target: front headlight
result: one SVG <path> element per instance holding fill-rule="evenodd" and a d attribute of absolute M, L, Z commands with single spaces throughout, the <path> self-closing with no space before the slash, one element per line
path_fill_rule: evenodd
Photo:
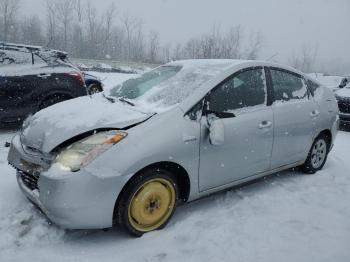
<path fill-rule="evenodd" d="M 119 131 L 109 131 L 97 133 L 79 141 L 63 149 L 57 156 L 55 160 L 54 164 L 58 164 L 62 169 L 69 170 L 75 172 L 79 170 L 88 164 L 92 161 L 99 155 L 108 150 L 108 149 L 122 140 L 127 136 L 127 133 Z"/>

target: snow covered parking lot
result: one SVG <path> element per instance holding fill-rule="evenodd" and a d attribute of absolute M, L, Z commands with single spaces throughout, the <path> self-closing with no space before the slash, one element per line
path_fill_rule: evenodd
<path fill-rule="evenodd" d="M 304 175 L 295 171 L 288 171 L 262 179 L 253 184 L 223 192 L 179 208 L 170 223 L 164 230 L 150 233 L 138 239 L 134 239 L 116 229 L 105 231 L 66 231 L 49 224 L 45 218 L 22 194 L 17 187 L 14 170 L 6 162 L 8 148 L 4 148 L 5 141 L 9 141 L 14 133 L 1 131 L 0 136 L 0 258 L 0 262 L 32 260 L 37 262 L 46 261 L 270 261 L 320 261 L 348 262 L 350 257 L 350 164 L 349 159 L 350 133 L 340 131 L 335 146 L 324 169 L 315 175 Z"/>
<path fill-rule="evenodd" d="M 350 178 L 350 132 L 339 132 L 335 145 L 323 170 L 315 175 L 308 176 L 295 171 L 288 171 L 259 180 L 255 183 L 223 192 L 183 206 L 178 209 L 170 223 L 164 230 L 150 233 L 139 239 L 133 239 L 117 229 L 102 231 L 66 231 L 48 223 L 47 219 L 26 199 L 17 187 L 14 169 L 6 163 L 8 148 L 3 147 L 6 141 L 10 141 L 15 131 L 0 131 L 0 262 L 31 260 L 36 262 L 53 261 L 205 261 L 317 261 L 348 262 L 350 257 Z M 99 73 L 93 73 L 103 80 L 106 90 L 135 75 Z"/>

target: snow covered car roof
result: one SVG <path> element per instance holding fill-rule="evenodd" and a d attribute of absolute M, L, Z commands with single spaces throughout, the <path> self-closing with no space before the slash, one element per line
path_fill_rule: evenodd
<path fill-rule="evenodd" d="M 38 56 L 42 60 L 49 65 L 57 64 L 59 60 L 66 61 L 68 57 L 67 53 L 63 51 L 51 49 L 45 47 L 39 46 L 26 45 L 0 42 L 0 54 L 6 55 L 10 57 L 9 64 L 13 63 L 17 64 L 29 59 L 30 60 L 34 63 L 34 56 Z M 29 56 L 32 56 L 33 56 L 32 60 Z"/>

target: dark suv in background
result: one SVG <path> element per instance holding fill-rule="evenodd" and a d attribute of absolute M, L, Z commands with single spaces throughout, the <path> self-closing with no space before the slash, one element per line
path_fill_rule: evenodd
<path fill-rule="evenodd" d="M 22 45 L 4 43 L 0 43 L 0 127 L 16 124 L 20 124 L 27 116 L 47 107 L 62 101 L 81 96 L 87 95 L 87 91 L 82 73 L 68 60 L 67 53 L 36 46 Z"/>
<path fill-rule="evenodd" d="M 346 77 L 347 78 L 343 78 L 337 90 L 335 90 L 335 95 L 338 102 L 339 110 L 339 114 L 341 126 L 346 128 L 349 129 L 350 127 L 350 78 Z"/>

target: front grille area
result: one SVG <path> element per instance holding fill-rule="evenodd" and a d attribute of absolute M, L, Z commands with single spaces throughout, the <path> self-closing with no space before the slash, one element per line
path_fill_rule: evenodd
<path fill-rule="evenodd" d="M 350 100 L 349 102 L 339 101 L 338 102 L 339 111 L 342 113 L 350 113 Z"/>
<path fill-rule="evenodd" d="M 18 171 L 23 182 L 29 189 L 34 190 L 39 190 L 38 185 L 39 175 L 32 175 L 28 173 L 22 171 Z"/>

